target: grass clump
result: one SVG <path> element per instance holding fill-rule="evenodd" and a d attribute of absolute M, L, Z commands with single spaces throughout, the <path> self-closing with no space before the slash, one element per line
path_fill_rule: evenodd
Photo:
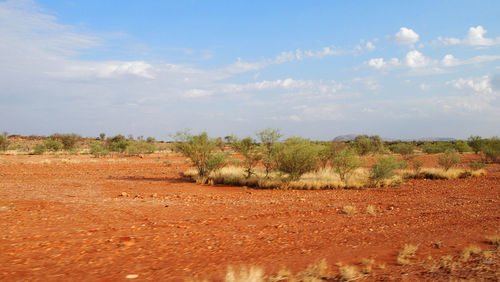
<path fill-rule="evenodd" d="M 249 268 L 248 268 L 244 266 L 239 269 L 239 271 L 234 270 L 234 268 L 230 266 L 229 266 L 224 279 L 225 282 L 260 282 L 265 281 L 264 278 L 264 272 L 262 268 L 253 266 Z"/>
<path fill-rule="evenodd" d="M 406 265 L 410 263 L 410 259 L 414 258 L 415 257 L 418 246 L 413 245 L 409 244 L 406 244 L 403 249 L 403 250 L 400 251 L 397 256 L 397 263 L 400 265 Z"/>
<path fill-rule="evenodd" d="M 351 205 L 347 205 L 343 207 L 341 212 L 342 214 L 351 215 L 356 214 L 358 212 L 356 207 Z"/>

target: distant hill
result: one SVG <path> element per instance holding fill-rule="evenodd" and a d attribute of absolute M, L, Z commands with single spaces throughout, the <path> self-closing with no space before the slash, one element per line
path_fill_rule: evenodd
<path fill-rule="evenodd" d="M 342 142 L 354 140 L 359 134 L 349 134 L 347 135 L 341 135 L 334 138 L 333 141 Z"/>

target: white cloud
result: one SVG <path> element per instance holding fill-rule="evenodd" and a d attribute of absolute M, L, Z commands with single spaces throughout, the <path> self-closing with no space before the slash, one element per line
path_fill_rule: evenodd
<path fill-rule="evenodd" d="M 380 69 L 397 66 L 401 64 L 400 63 L 399 59 L 395 58 L 393 58 L 388 61 L 386 61 L 382 58 L 374 58 L 372 59 L 371 59 L 367 62 L 364 63 L 367 64 L 367 65 L 376 69 Z"/>
<path fill-rule="evenodd" d="M 392 39 L 396 44 L 401 45 L 411 45 L 419 41 L 419 35 L 414 31 L 405 27 L 401 27 L 399 31 L 392 37 Z"/>
<path fill-rule="evenodd" d="M 188 98 L 197 98 L 209 96 L 213 94 L 213 92 L 208 90 L 200 89 L 189 89 L 191 90 L 187 90 L 183 95 L 183 97 Z"/>
<path fill-rule="evenodd" d="M 371 51 L 375 50 L 376 48 L 376 47 L 372 42 L 368 41 L 365 46 L 365 48 Z"/>
<path fill-rule="evenodd" d="M 85 62 L 71 61 L 67 67 L 63 72 L 48 72 L 51 74 L 58 77 L 87 79 L 94 78 L 115 78 L 126 75 L 131 75 L 143 78 L 154 79 L 154 75 L 152 71 L 153 66 L 143 61 L 119 62 L 121 61 L 109 62 Z"/>
<path fill-rule="evenodd" d="M 487 30 L 479 24 L 478 26 L 474 27 L 470 27 L 468 32 L 466 36 L 462 39 L 451 37 L 444 38 L 442 37 L 438 37 L 438 42 L 445 45 L 464 45 L 484 47 L 492 46 L 496 45 L 500 45 L 500 37 L 494 38 L 489 38 L 485 37 Z"/>
<path fill-rule="evenodd" d="M 448 54 L 443 57 L 442 62 L 443 66 L 450 67 L 455 66 L 459 64 L 459 60 L 454 57 L 453 55 L 449 54 Z"/>
<path fill-rule="evenodd" d="M 422 83 L 419 85 L 420 89 L 425 91 L 430 89 L 430 85 L 425 83 Z"/>
<path fill-rule="evenodd" d="M 454 80 L 452 80 L 445 83 L 459 90 L 471 90 L 477 93 L 489 94 L 493 93 L 492 87 L 491 85 L 491 81 L 488 75 L 478 78 L 461 78 Z"/>
<path fill-rule="evenodd" d="M 416 50 L 411 50 L 413 51 L 408 52 L 405 58 L 405 64 L 411 68 L 421 68 L 429 66 L 432 62 L 432 60 Z"/>

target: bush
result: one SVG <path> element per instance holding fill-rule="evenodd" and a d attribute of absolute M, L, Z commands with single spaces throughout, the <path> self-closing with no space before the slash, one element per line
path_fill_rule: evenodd
<path fill-rule="evenodd" d="M 446 171 L 457 164 L 460 163 L 460 158 L 457 154 L 455 150 L 447 150 L 444 154 L 440 156 L 438 160 L 438 164 L 442 166 L 445 170 Z"/>
<path fill-rule="evenodd" d="M 476 171 L 482 169 L 486 166 L 486 163 L 481 161 L 474 161 L 470 163 L 469 162 L 469 167 L 474 171 Z"/>
<path fill-rule="evenodd" d="M 149 154 L 154 153 L 155 150 L 156 152 L 156 144 L 145 141 L 133 141 L 128 143 L 128 147 L 127 145 L 124 153 L 130 156 L 135 156 L 143 154 Z"/>
<path fill-rule="evenodd" d="M 439 141 L 437 142 L 427 142 L 423 143 L 422 148 L 423 151 L 427 154 L 433 154 L 442 153 L 446 151 L 446 150 L 453 149 L 453 145 L 451 142 Z"/>
<path fill-rule="evenodd" d="M 352 173 L 363 164 L 359 158 L 355 150 L 351 149 L 344 149 L 334 157 L 331 161 L 335 172 L 339 174 L 341 181 L 347 185 L 348 184 L 348 180 Z"/>
<path fill-rule="evenodd" d="M 128 140 L 122 135 L 116 135 L 116 136 L 109 138 L 108 137 L 108 141 L 107 146 L 110 151 L 114 152 L 118 152 L 123 153 L 126 149 L 129 144 L 129 140 Z"/>
<path fill-rule="evenodd" d="M 470 136 L 468 140 L 468 144 L 475 154 L 478 154 L 481 150 L 481 148 L 483 144 L 483 140 L 481 136 Z"/>
<path fill-rule="evenodd" d="M 326 168 L 331 161 L 343 150 L 345 149 L 345 143 L 333 141 L 328 144 L 320 146 L 319 155 L 319 160 L 321 164 L 322 168 Z"/>
<path fill-rule="evenodd" d="M 395 156 L 391 155 L 390 156 L 384 157 L 377 159 L 375 164 L 372 167 L 370 171 L 370 178 L 374 184 L 374 186 L 378 186 L 384 180 L 392 178 L 395 174 L 395 170 L 403 167 L 408 164 L 406 162 L 398 160 Z"/>
<path fill-rule="evenodd" d="M 266 178 L 268 177 L 275 164 L 275 156 L 277 149 L 277 143 L 282 136 L 279 129 L 274 129 L 269 128 L 257 133 L 261 143 L 261 150 L 263 155 L 262 160 L 263 166 L 264 164 L 266 174 Z M 231 140 L 232 137 L 226 135 L 226 140 Z"/>
<path fill-rule="evenodd" d="M 40 155 L 45 153 L 46 152 L 46 148 L 45 148 L 44 144 L 37 144 L 34 148 L 33 154 L 36 155 Z"/>
<path fill-rule="evenodd" d="M 468 143 L 462 140 L 458 140 L 453 142 L 453 146 L 456 151 L 460 153 L 469 152 L 473 151 L 472 150 Z"/>
<path fill-rule="evenodd" d="M 303 174 L 315 170 L 318 166 L 318 156 L 319 150 L 318 146 L 305 139 L 298 137 L 287 139 L 285 143 L 279 145 L 276 155 L 276 165 L 278 170 L 289 175 L 287 180 L 290 181 L 298 180 Z"/>
<path fill-rule="evenodd" d="M 7 151 L 9 145 L 9 141 L 7 136 L 5 135 L 0 135 L 0 150 L 3 151 Z"/>
<path fill-rule="evenodd" d="M 93 155 L 95 157 L 101 157 L 109 154 L 109 150 L 100 142 L 94 142 L 90 143 L 90 148 L 89 153 Z"/>
<path fill-rule="evenodd" d="M 414 151 L 414 147 L 415 148 L 413 144 L 404 142 L 400 142 L 402 143 L 396 143 L 389 146 L 390 151 L 391 151 L 394 153 L 399 154 L 406 158 L 407 158 L 412 155 L 413 155 Z"/>
<path fill-rule="evenodd" d="M 485 156 L 488 159 L 492 162 L 496 162 L 498 159 L 500 155 L 500 139 L 496 137 L 492 137 L 494 138 L 482 140 L 484 141 L 481 147 L 481 151 Z"/>
<path fill-rule="evenodd" d="M 365 155 L 377 153 L 384 153 L 385 151 L 384 143 L 380 137 L 376 135 L 372 136 L 364 135 L 360 135 L 355 138 L 350 144 L 360 155 Z"/>
<path fill-rule="evenodd" d="M 263 156 L 261 153 L 255 140 L 250 137 L 239 140 L 238 138 L 233 138 L 233 148 L 244 157 L 243 165 L 245 169 L 246 177 L 247 178 L 254 174 L 254 169 Z"/>
<path fill-rule="evenodd" d="M 59 151 L 63 148 L 63 144 L 59 141 L 55 139 L 48 139 L 45 141 L 45 145 L 44 145 L 46 150 L 49 151 L 55 152 Z"/>
<path fill-rule="evenodd" d="M 63 149 L 68 150 L 72 150 L 75 148 L 76 144 L 80 139 L 81 141 L 81 136 L 77 134 L 73 133 L 69 134 L 61 134 L 57 133 L 50 136 L 51 139 L 59 141 L 62 145 Z"/>
<path fill-rule="evenodd" d="M 203 184 L 207 182 L 211 172 L 215 171 L 225 166 L 227 154 L 218 153 L 216 150 L 216 143 L 214 139 L 208 137 L 207 133 L 204 132 L 198 135 L 193 135 L 186 131 L 187 132 L 178 132 L 174 137 L 175 143 L 173 147 L 175 151 L 180 153 L 186 157 L 188 157 L 197 170 L 199 178 L 197 181 Z"/>

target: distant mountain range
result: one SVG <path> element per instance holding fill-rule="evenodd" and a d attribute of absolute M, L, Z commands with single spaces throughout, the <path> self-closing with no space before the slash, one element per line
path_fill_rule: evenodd
<path fill-rule="evenodd" d="M 383 138 L 382 136 L 382 140 L 387 141 L 395 141 L 399 140 L 404 141 L 426 141 L 430 142 L 439 141 L 453 141 L 457 139 L 446 137 L 426 137 L 415 139 L 403 139 L 387 138 Z M 334 138 L 333 141 L 343 142 L 348 141 L 354 140 L 356 137 L 360 135 L 361 134 L 349 134 L 345 135 L 341 135 Z"/>

